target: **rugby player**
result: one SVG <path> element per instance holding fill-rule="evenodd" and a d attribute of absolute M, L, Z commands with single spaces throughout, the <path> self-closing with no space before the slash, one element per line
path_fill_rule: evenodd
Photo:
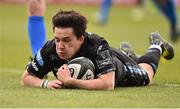
<path fill-rule="evenodd" d="M 64 87 L 99 90 L 112 90 L 116 87 L 135 86 L 145 86 L 151 84 L 152 80 L 155 75 L 158 68 L 159 62 L 161 56 L 168 60 L 172 59 L 174 56 L 174 51 L 172 46 L 162 38 L 158 32 L 152 32 L 149 36 L 150 45 L 146 53 L 140 57 L 135 61 L 131 58 L 126 55 L 121 51 L 117 49 L 111 47 L 106 40 L 102 37 L 94 33 L 86 32 L 87 19 L 79 13 L 75 11 L 65 11 L 61 10 L 54 15 L 52 19 L 54 39 L 47 41 L 45 45 L 40 49 L 31 62 L 27 67 L 22 76 L 22 85 L 36 87 L 48 88 L 53 89 L 58 89 Z M 90 59 L 94 63 L 95 67 L 95 73 L 94 71 L 95 78 L 88 80 L 84 80 L 72 78 L 69 70 L 66 63 L 72 59 L 81 56 L 86 57 Z M 46 80 L 42 78 L 50 72 L 53 72 L 57 79 L 53 80 Z M 43 22 L 43 20 L 40 21 Z"/>

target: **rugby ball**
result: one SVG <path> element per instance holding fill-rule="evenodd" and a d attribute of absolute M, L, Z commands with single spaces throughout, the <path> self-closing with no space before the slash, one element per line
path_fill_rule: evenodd
<path fill-rule="evenodd" d="M 92 61 L 89 59 L 85 57 L 78 57 L 76 58 L 75 58 L 69 61 L 68 64 L 69 69 L 71 73 L 71 75 L 73 78 L 85 80 L 94 79 L 94 73 L 95 67 Z"/>

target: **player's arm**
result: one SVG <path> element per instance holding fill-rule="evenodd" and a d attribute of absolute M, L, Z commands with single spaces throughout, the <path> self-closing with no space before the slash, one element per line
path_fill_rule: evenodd
<path fill-rule="evenodd" d="M 59 69 L 58 70 L 58 74 L 57 72 L 58 78 L 63 84 L 64 85 L 68 87 L 75 88 L 89 89 L 94 90 L 113 90 L 114 88 L 115 72 L 113 71 L 109 72 L 105 74 L 103 74 L 96 79 L 86 80 L 84 80 L 72 78 L 69 70 L 67 66 L 68 65 L 64 65 Z"/>
<path fill-rule="evenodd" d="M 21 81 L 21 84 L 25 86 L 40 87 L 44 88 L 57 89 L 61 88 L 62 84 L 62 82 L 58 80 L 48 81 L 50 80 L 44 80 L 32 75 L 33 74 L 30 74 L 27 70 L 23 73 Z"/>
<path fill-rule="evenodd" d="M 50 81 L 48 80 L 44 80 L 43 78 L 47 73 L 51 71 L 51 70 L 48 66 L 46 60 L 49 61 L 47 58 L 42 56 L 43 52 L 40 52 L 45 48 L 47 47 L 45 47 L 38 51 L 38 52 L 35 56 L 33 60 L 27 65 L 27 69 L 24 72 L 22 76 L 22 77 L 21 81 L 22 85 L 27 86 L 37 87 L 48 88 L 52 89 L 61 88 L 62 84 L 61 81 L 57 80 Z"/>
<path fill-rule="evenodd" d="M 32 76 L 27 70 L 23 73 L 21 81 L 21 84 L 25 86 L 29 86 L 40 87 L 42 82 L 43 82 L 43 80 L 35 76 Z"/>

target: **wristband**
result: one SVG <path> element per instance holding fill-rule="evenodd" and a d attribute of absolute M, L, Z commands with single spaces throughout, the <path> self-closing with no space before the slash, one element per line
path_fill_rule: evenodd
<path fill-rule="evenodd" d="M 44 88 L 48 88 L 48 85 L 49 81 L 48 80 L 44 80 L 41 84 L 41 87 Z"/>

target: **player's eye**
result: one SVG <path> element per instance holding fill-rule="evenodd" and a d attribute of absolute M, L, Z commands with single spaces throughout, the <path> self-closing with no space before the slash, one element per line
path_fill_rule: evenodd
<path fill-rule="evenodd" d="M 60 42 L 60 40 L 56 38 L 55 37 L 55 42 Z"/>
<path fill-rule="evenodd" d="M 62 41 L 66 43 L 71 41 L 71 39 L 69 38 L 64 38 Z"/>

